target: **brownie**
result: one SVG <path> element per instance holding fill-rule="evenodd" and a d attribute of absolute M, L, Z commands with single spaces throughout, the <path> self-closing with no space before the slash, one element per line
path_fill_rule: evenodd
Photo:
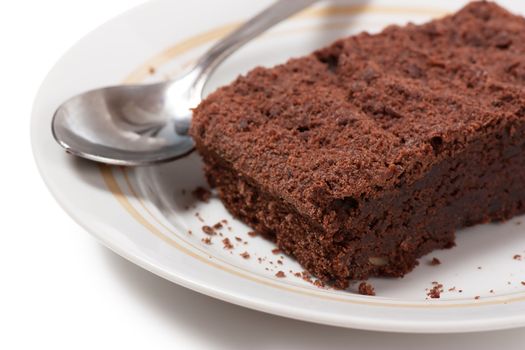
<path fill-rule="evenodd" d="M 281 250 L 295 257 L 309 272 L 339 288 L 346 288 L 351 279 L 365 279 L 371 276 L 402 276 L 414 268 L 419 257 L 434 250 L 453 247 L 456 229 L 480 223 L 504 220 L 524 211 L 525 185 L 525 19 L 508 12 L 494 3 L 474 1 L 455 14 L 422 25 L 390 26 L 378 34 L 363 33 L 340 40 L 309 55 L 272 68 L 258 67 L 208 96 L 195 110 L 191 133 L 204 162 L 207 178 L 231 213 L 252 227 L 258 233 L 273 239 Z"/>

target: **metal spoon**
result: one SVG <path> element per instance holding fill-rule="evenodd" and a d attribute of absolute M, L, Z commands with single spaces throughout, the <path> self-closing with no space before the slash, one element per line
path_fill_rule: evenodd
<path fill-rule="evenodd" d="M 279 22 L 312 4 L 317 0 L 280 0 L 244 24 L 208 50 L 188 73 L 175 80 L 149 85 L 128 85 L 103 88 L 90 91 L 76 96 L 63 103 L 55 112 L 52 123 L 52 130 L 55 140 L 71 154 L 104 163 L 131 166 L 143 165 L 172 160 L 184 156 L 193 150 L 194 144 L 188 133 L 191 121 L 191 108 L 196 107 L 201 100 L 203 89 L 210 75 L 221 62 L 244 44 Z"/>

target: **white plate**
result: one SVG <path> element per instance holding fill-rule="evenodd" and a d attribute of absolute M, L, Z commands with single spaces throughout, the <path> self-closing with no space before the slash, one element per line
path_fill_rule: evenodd
<path fill-rule="evenodd" d="M 203 50 L 237 23 L 267 5 L 267 1 L 256 2 L 236 0 L 218 2 L 210 0 L 188 1 L 161 0 L 148 3 L 107 23 L 83 39 L 64 56 L 48 75 L 35 101 L 31 129 L 34 153 L 43 178 L 58 201 L 75 220 L 111 249 L 135 263 L 169 280 L 205 294 L 254 309 L 302 320 L 354 328 L 404 332 L 458 332 L 510 328 L 525 325 L 525 261 L 513 259 L 514 254 L 525 254 L 524 228 L 518 217 L 504 224 L 481 225 L 458 233 L 457 247 L 422 258 L 420 266 L 402 279 L 373 279 L 377 297 L 361 296 L 353 292 L 318 288 L 289 273 L 303 270 L 293 259 L 284 256 L 282 267 L 277 261 L 281 256 L 272 254 L 273 245 L 261 238 L 247 236 L 249 228 L 230 217 L 216 197 L 207 204 L 194 201 L 188 192 L 204 182 L 198 155 L 166 165 L 127 170 L 100 166 L 67 156 L 53 141 L 50 130 L 52 113 L 59 103 L 72 95 L 101 85 L 158 80 L 175 73 L 195 59 Z M 284 23 L 245 47 L 222 65 L 210 84 L 212 89 L 257 65 L 270 65 L 313 50 L 339 37 L 364 30 L 375 31 L 390 23 L 421 22 L 457 9 L 457 1 L 441 2 L 438 9 L 414 0 L 398 2 L 338 3 L 322 4 Z M 226 218 L 230 224 L 221 231 L 236 245 L 233 250 L 224 249 L 220 237 L 214 237 L 211 246 L 203 243 L 202 223 L 194 212 L 198 212 L 209 225 Z M 428 300 L 425 289 L 432 287 L 432 280 L 444 284 L 445 291 L 440 300 Z M 506 4 L 511 10 L 524 13 L 525 4 L 517 1 Z M 443 262 L 438 267 L 427 263 L 434 255 Z M 278 270 L 285 271 L 286 278 L 274 277 Z M 251 256 L 244 260 L 239 254 L 246 250 Z"/>

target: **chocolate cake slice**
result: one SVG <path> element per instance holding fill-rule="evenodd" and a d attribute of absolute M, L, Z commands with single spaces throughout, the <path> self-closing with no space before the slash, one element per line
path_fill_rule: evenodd
<path fill-rule="evenodd" d="M 296 258 L 309 272 L 339 288 L 346 288 L 350 279 L 364 279 L 370 276 L 402 276 L 414 268 L 419 257 L 436 249 L 453 247 L 455 229 L 480 223 L 503 220 L 525 211 L 525 19 L 510 13 L 493 3 L 475 1 L 453 15 L 421 25 L 391 26 L 375 36 L 365 33 L 340 40 L 312 54 L 272 68 L 257 68 L 207 97 L 195 110 L 191 132 L 204 162 L 207 177 L 230 212 L 260 233 L 274 239 L 279 248 Z"/>

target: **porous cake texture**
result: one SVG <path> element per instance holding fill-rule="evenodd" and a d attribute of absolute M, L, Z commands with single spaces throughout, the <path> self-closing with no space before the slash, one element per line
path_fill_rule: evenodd
<path fill-rule="evenodd" d="M 480 223 L 507 219 L 524 211 L 525 189 L 525 19 L 508 12 L 494 3 L 474 2 L 453 15 L 421 25 L 390 26 L 375 36 L 365 33 L 340 40 L 305 57 L 294 59 L 272 68 L 257 68 L 207 97 L 195 110 L 191 133 L 204 162 L 207 178 L 231 213 L 261 233 L 274 240 L 279 248 L 297 259 L 309 272 L 339 288 L 346 288 L 351 279 L 365 279 L 371 276 L 403 276 L 417 265 L 417 259 L 432 250 L 454 246 L 455 229 Z"/>

